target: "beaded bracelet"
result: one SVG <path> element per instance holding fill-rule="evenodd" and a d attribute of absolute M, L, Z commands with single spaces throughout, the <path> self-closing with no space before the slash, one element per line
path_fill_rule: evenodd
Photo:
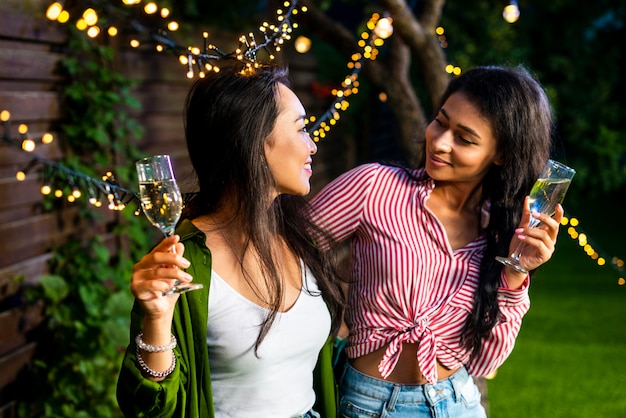
<path fill-rule="evenodd" d="M 176 366 L 176 356 L 172 350 L 172 361 L 171 365 L 166 371 L 158 372 L 150 368 L 145 362 L 141 355 L 139 347 L 137 347 L 136 352 L 137 360 L 141 369 L 149 375 L 156 378 L 164 378 L 170 375 L 174 370 Z"/>
<path fill-rule="evenodd" d="M 141 332 L 135 337 L 136 346 L 142 350 L 148 352 L 152 353 L 157 352 L 162 352 L 166 351 L 171 350 L 176 347 L 177 341 L 174 335 L 171 335 L 171 339 L 170 343 L 164 346 L 154 346 L 146 343 L 142 340 L 143 332 Z"/>

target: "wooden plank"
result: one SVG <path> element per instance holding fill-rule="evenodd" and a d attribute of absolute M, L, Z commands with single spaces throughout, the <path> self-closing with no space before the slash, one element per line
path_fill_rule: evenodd
<path fill-rule="evenodd" d="M 9 265 L 0 269 L 0 303 L 11 297 L 17 293 L 22 285 L 35 285 L 41 276 L 49 273 L 49 261 L 55 255 L 51 252 L 47 252 L 17 263 Z M 112 233 L 104 233 L 98 229 L 94 229 L 92 234 L 101 234 L 104 244 L 113 255 L 120 250 L 120 237 Z"/>
<path fill-rule="evenodd" d="M 40 276 L 48 273 L 49 269 L 48 263 L 53 254 L 51 253 L 45 253 L 24 261 L 10 265 L 0 269 L 0 301 L 11 295 L 15 294 L 21 284 L 35 284 Z"/>
<path fill-rule="evenodd" d="M 4 91 L 0 91 L 0 109 L 8 110 L 11 114 L 11 119 L 12 123 L 18 123 L 41 120 L 55 120 L 61 117 L 59 102 L 60 98 L 58 93 L 45 91 L 26 91 L 22 92 Z"/>
<path fill-rule="evenodd" d="M 60 44 L 66 42 L 67 36 L 65 31 L 65 27 L 57 22 L 48 21 L 45 17 L 45 7 L 39 7 L 35 10 L 20 10 L 14 6 L 12 8 L 7 4 L 7 0 L 3 0 L 0 4 L 2 9 L 0 16 L 0 37 L 19 39 L 49 43 Z"/>
<path fill-rule="evenodd" d="M 60 146 L 59 133 L 52 131 L 51 132 L 55 139 L 52 143 L 45 145 L 38 143 L 34 152 L 30 153 L 26 152 L 16 145 L 11 145 L 4 143 L 0 143 L 0 167 L 5 167 L 10 168 L 13 173 L 18 169 L 21 169 L 33 159 L 33 155 L 48 160 L 57 160 L 62 157 L 62 151 Z M 39 140 L 44 132 L 34 132 L 31 137 Z M 17 136 L 12 136 L 13 141 L 19 140 Z"/>
<path fill-rule="evenodd" d="M 0 356 L 4 355 L 27 343 L 27 334 L 41 323 L 43 319 L 42 315 L 43 307 L 43 303 L 39 303 L 35 306 L 23 307 L 14 308 L 0 313 Z"/>
<path fill-rule="evenodd" d="M 29 217 L 34 216 L 41 213 L 41 207 L 38 203 L 30 206 L 20 206 L 13 208 L 0 211 L 0 224 L 11 222 Z"/>
<path fill-rule="evenodd" d="M 184 105 L 189 88 L 189 86 L 146 84 L 135 89 L 132 93 L 141 103 L 141 108 L 139 112 L 131 110 L 131 114 L 140 114 L 171 113 L 175 115 L 182 115 Z"/>
<path fill-rule="evenodd" d="M 23 79 L 52 80 L 60 80 L 60 77 L 56 70 L 58 63 L 63 57 L 62 55 L 50 52 L 45 52 L 20 48 L 20 43 L 15 43 L 15 49 L 0 48 L 0 78 Z"/>
<path fill-rule="evenodd" d="M 23 368 L 25 366 L 30 363 L 37 346 L 37 342 L 32 342 L 0 358 L 0 369 L 3 373 L 0 373 L 0 391 L 15 380 L 19 373 Z"/>
<path fill-rule="evenodd" d="M 0 79 L 0 91 L 12 91 L 16 92 L 27 91 L 54 91 L 59 88 L 58 84 L 53 81 L 41 80 L 23 80 L 10 79 L 4 80 Z"/>
<path fill-rule="evenodd" d="M 42 201 L 42 196 L 40 192 L 41 182 L 36 176 L 29 175 L 24 181 L 18 181 L 14 178 L 0 178 L 0 211 L 22 205 L 32 205 Z"/>
<path fill-rule="evenodd" d="M 78 217 L 78 207 L 69 207 L 58 213 L 48 213 L 0 225 L 0 236 L 16 238 L 0 240 L 0 267 L 4 267 L 50 250 L 53 246 L 62 244 L 68 236 L 82 231 L 88 234 L 103 232 L 104 223 L 113 219 L 116 213 L 104 208 L 92 208 L 104 215 L 104 221 L 90 223 L 84 219 Z"/>
<path fill-rule="evenodd" d="M 191 84 L 191 82 L 186 76 L 187 68 L 178 62 L 178 57 L 170 53 L 164 52 L 165 53 L 152 52 L 144 49 L 142 50 L 118 50 L 117 55 L 115 70 L 129 78 L 139 81 L 157 81 L 171 83 Z"/>

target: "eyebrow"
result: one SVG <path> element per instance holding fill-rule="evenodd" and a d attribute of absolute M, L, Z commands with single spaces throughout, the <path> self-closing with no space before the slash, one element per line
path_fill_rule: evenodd
<path fill-rule="evenodd" d="M 471 128 L 467 126 L 461 124 L 457 125 L 463 130 L 475 137 L 481 139 L 480 135 L 474 130 Z M 446 110 L 442 107 L 439 111 L 449 120 L 450 118 Z"/>
<path fill-rule="evenodd" d="M 306 119 L 306 115 L 302 114 L 304 115 L 300 115 L 293 121 L 297 122 L 301 120 L 305 120 Z"/>

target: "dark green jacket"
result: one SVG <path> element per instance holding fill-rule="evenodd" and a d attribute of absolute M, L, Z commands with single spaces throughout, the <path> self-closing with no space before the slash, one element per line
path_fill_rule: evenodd
<path fill-rule="evenodd" d="M 206 236 L 189 221 L 183 221 L 177 230 L 185 247 L 185 258 L 191 262 L 191 267 L 186 271 L 194 277 L 194 282 L 202 283 L 204 288 L 180 295 L 175 309 L 172 330 L 178 341 L 175 351 L 177 363 L 174 372 L 160 383 L 144 378 L 136 362 L 134 337 L 141 331 L 142 321 L 141 307 L 135 302 L 131 314 L 130 343 L 126 350 L 117 384 L 117 398 L 120 407 L 126 417 L 162 417 L 207 418 L 214 417 L 208 350 L 206 341 L 208 317 L 208 297 L 211 269 L 211 254 L 206 245 Z M 314 408 L 325 418 L 336 418 L 336 389 L 332 365 L 333 346 L 331 337 L 322 349 L 314 374 L 314 383 L 317 401 Z"/>

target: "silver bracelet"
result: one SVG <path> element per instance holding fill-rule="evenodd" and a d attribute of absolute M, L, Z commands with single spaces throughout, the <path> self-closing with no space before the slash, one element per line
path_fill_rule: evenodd
<path fill-rule="evenodd" d="M 144 351 L 152 353 L 157 352 L 162 352 L 166 351 L 171 350 L 176 347 L 177 341 L 174 335 L 172 333 L 170 343 L 164 346 L 154 346 L 146 343 L 142 340 L 143 332 L 141 332 L 136 336 L 135 340 L 137 348 L 139 348 Z"/>
<path fill-rule="evenodd" d="M 142 370 L 152 377 L 159 378 L 164 378 L 170 375 L 174 370 L 176 366 L 176 356 L 172 350 L 172 361 L 171 365 L 166 371 L 158 372 L 150 368 L 145 362 L 141 355 L 141 352 L 138 346 L 136 350 L 136 355 L 138 363 Z"/>

